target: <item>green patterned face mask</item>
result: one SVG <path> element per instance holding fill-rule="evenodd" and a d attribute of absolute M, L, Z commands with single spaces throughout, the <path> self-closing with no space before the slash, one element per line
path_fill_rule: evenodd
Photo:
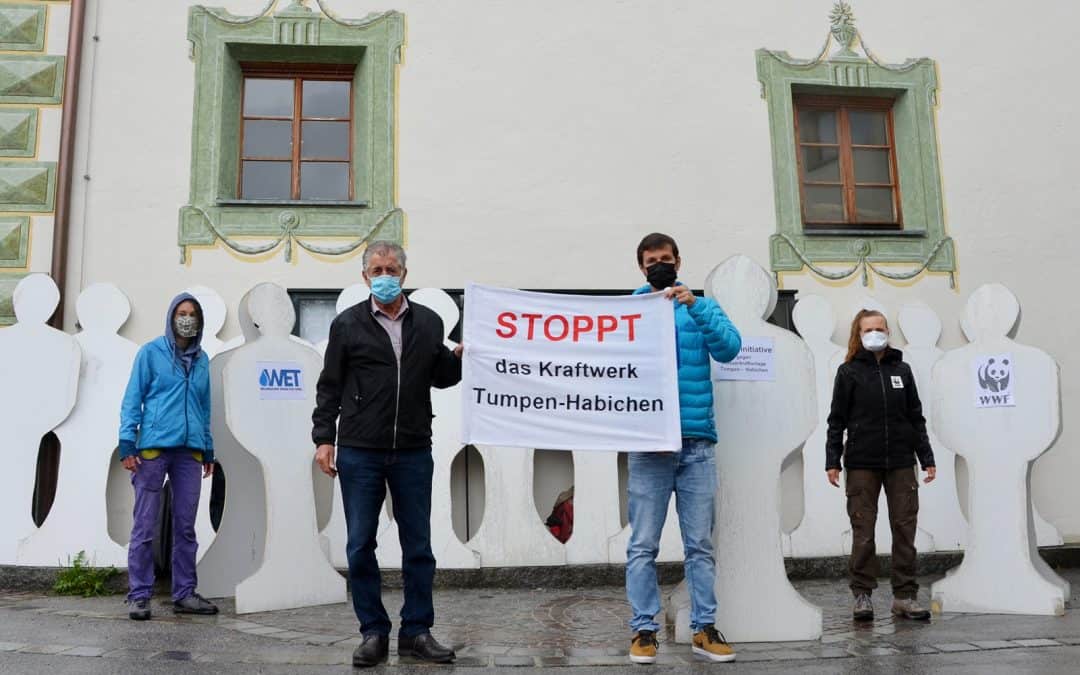
<path fill-rule="evenodd" d="M 177 336 L 183 338 L 193 338 L 198 334 L 199 326 L 199 321 L 197 316 L 178 316 L 174 318 L 173 325 L 174 331 Z"/>

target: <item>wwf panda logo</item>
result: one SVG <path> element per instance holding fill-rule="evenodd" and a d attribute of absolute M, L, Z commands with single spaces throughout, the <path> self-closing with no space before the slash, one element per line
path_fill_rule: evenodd
<path fill-rule="evenodd" d="M 1008 389 L 1010 380 L 1012 374 L 1011 363 L 1008 358 L 1002 358 L 999 360 L 991 357 L 978 371 L 979 383 L 982 389 L 992 392 L 1001 392 Z"/>

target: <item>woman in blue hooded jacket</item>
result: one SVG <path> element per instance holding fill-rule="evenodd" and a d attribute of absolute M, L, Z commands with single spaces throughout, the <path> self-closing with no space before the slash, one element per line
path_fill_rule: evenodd
<path fill-rule="evenodd" d="M 218 608 L 197 594 L 196 561 L 197 544 L 194 525 L 200 496 L 200 479 L 213 475 L 213 444 L 210 432 L 211 405 L 208 356 L 201 348 L 203 314 L 201 306 L 193 295 L 182 293 L 172 300 L 166 319 L 165 334 L 142 346 L 136 356 L 121 408 L 119 451 L 124 468 L 130 471 L 135 493 L 134 519 L 128 555 L 130 619 L 147 621 L 151 616 L 150 603 L 154 582 L 152 543 L 164 480 L 167 475 L 172 487 L 172 593 L 174 613 L 217 614 Z"/>

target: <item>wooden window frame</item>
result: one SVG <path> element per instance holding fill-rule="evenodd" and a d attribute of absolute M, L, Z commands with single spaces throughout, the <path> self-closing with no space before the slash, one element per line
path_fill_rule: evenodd
<path fill-rule="evenodd" d="M 254 201 L 280 202 L 284 199 L 314 204 L 339 200 L 301 199 L 301 171 L 303 163 L 339 163 L 348 165 L 347 179 L 348 189 L 347 200 L 353 200 L 355 192 L 354 179 L 354 141 L 353 128 L 355 116 L 355 101 L 353 86 L 356 65 L 350 64 L 254 63 L 241 62 L 240 122 L 237 179 L 237 196 L 244 201 L 249 199 L 243 195 L 244 161 L 290 162 L 291 169 L 290 197 Z M 293 110 L 292 117 L 245 115 L 246 82 L 250 79 L 260 79 L 293 80 Z M 292 153 L 290 157 L 249 157 L 244 155 L 244 139 L 245 123 L 250 120 L 287 121 L 292 123 Z M 332 158 L 302 158 L 302 126 L 304 122 L 348 122 L 347 134 L 349 145 L 346 159 Z M 303 84 L 308 81 L 335 81 L 348 83 L 349 118 L 333 117 L 305 117 L 303 113 Z"/>
<path fill-rule="evenodd" d="M 793 97 L 793 109 L 796 158 L 802 222 L 804 229 L 855 230 L 871 228 L 877 230 L 903 230 L 902 202 L 896 154 L 896 139 L 893 124 L 894 99 L 877 97 L 797 95 Z M 805 188 L 808 184 L 841 188 L 845 221 L 811 220 L 807 219 Z M 855 196 L 857 187 L 887 187 L 891 189 L 895 221 L 861 221 L 857 219 Z M 835 112 L 837 117 L 837 143 L 806 143 L 801 140 L 799 125 L 799 113 L 803 110 L 827 110 Z M 803 147 L 837 147 L 840 174 L 840 182 L 807 181 L 802 152 Z M 848 111 L 885 112 L 887 145 L 852 144 Z M 857 149 L 887 150 L 889 155 L 890 183 L 857 183 L 855 179 L 853 151 Z"/>

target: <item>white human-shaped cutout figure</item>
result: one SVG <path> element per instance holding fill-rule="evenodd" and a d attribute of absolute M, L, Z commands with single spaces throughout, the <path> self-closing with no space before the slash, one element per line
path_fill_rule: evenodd
<path fill-rule="evenodd" d="M 226 500 L 217 535 L 206 547 L 200 539 L 200 555 L 197 568 L 200 590 L 207 597 L 234 596 L 237 585 L 256 571 L 262 562 L 267 518 L 263 471 L 260 462 L 237 441 L 225 420 L 223 372 L 236 350 L 224 349 L 210 361 L 211 395 L 213 407 L 211 418 L 211 432 L 215 446 L 215 458 L 226 480 Z M 247 307 L 250 291 L 239 302 L 237 317 L 241 332 L 238 345 L 255 341 L 259 335 Z"/>
<path fill-rule="evenodd" d="M 887 498 L 883 487 L 879 495 L 878 516 L 875 526 L 875 548 L 879 555 L 892 551 L 892 534 L 888 511 Z M 889 313 L 885 306 L 873 296 L 865 295 L 856 302 L 849 315 L 852 320 L 859 311 L 864 309 L 877 311 L 886 316 L 890 329 L 890 346 L 895 347 L 897 342 L 895 327 L 887 318 Z M 920 521 L 917 527 L 915 541 L 916 550 L 922 552 L 930 552 L 935 550 L 934 540 L 923 527 L 921 522 L 922 512 L 920 507 Z M 850 522 L 845 519 L 846 525 L 843 533 L 844 555 L 851 554 L 851 534 Z M 831 369 L 833 378 L 846 353 L 846 349 Z M 926 398 L 920 395 L 924 410 L 928 407 Z"/>
<path fill-rule="evenodd" d="M 460 542 L 453 530 L 451 494 L 451 466 L 461 447 L 461 384 L 443 389 L 432 389 L 432 449 L 434 466 L 432 486 L 431 546 L 439 566 L 445 568 L 475 568 L 479 566 L 481 556 Z M 442 288 L 423 288 L 413 291 L 408 298 L 409 302 L 425 306 L 438 314 L 443 323 L 445 345 L 452 350 L 458 345 L 448 338 L 462 316 L 457 304 Z M 400 556 L 396 561 L 400 567 Z M 380 540 L 379 549 L 384 546 Z"/>
<path fill-rule="evenodd" d="M 954 453 L 944 446 L 934 432 L 931 404 L 933 400 L 932 367 L 945 353 L 937 346 L 942 330 L 942 324 L 936 312 L 923 302 L 907 303 L 900 309 L 897 320 L 907 344 L 904 348 L 904 359 L 911 367 L 921 401 L 937 469 L 935 481 L 920 488 L 919 528 L 927 532 L 932 539 L 936 551 L 963 550 L 967 527 L 957 496 Z"/>
<path fill-rule="evenodd" d="M 813 354 L 804 341 L 791 332 L 765 322 L 778 301 L 775 279 L 749 257 L 738 255 L 727 259 L 708 275 L 704 289 L 727 312 L 745 340 L 750 337 L 770 337 L 774 342 L 775 381 L 718 381 L 714 383 L 716 426 L 723 434 L 715 456 L 719 476 L 715 531 L 717 624 L 733 642 L 813 640 L 822 634 L 822 612 L 798 593 L 787 578 L 782 551 L 780 511 L 780 475 L 782 464 L 801 449 L 819 421 Z M 686 626 L 689 621 L 681 619 L 675 627 Z"/>
<path fill-rule="evenodd" d="M 59 304 L 59 292 L 52 278 L 43 274 L 30 274 L 21 280 L 13 292 L 13 304 L 17 323 L 0 331 L 0 425 L 5 433 L 5 464 L 0 486 L 0 564 L 16 563 L 18 543 L 37 529 L 30 515 L 40 443 L 43 436 L 56 428 L 71 413 L 76 399 L 80 367 L 80 347 L 73 337 L 45 324 Z"/>
<path fill-rule="evenodd" d="M 1048 521 L 1041 515 L 1033 500 L 1033 507 L 1032 511 L 1035 535 L 1038 546 L 1061 546 L 1064 542 L 1062 534 Z M 961 330 L 969 342 L 974 342 L 976 332 L 966 313 L 960 319 Z"/>
<path fill-rule="evenodd" d="M 55 499 L 46 522 L 19 544 L 18 563 L 26 565 L 54 566 L 75 551 L 85 551 L 92 564 L 98 566 L 125 565 L 126 549 L 111 539 L 108 530 L 106 487 L 113 454 L 117 444 L 117 417 L 138 345 L 116 334 L 130 316 L 130 302 L 120 289 L 110 283 L 97 283 L 85 288 L 78 297 L 76 311 L 82 331 L 75 336 L 81 351 L 81 365 L 76 402 L 71 414 L 55 430 L 62 447 Z"/>
<path fill-rule="evenodd" d="M 311 478 L 313 452 L 309 435 L 311 413 L 315 403 L 315 384 L 322 365 L 316 350 L 289 339 L 296 313 L 285 289 L 265 282 L 253 288 L 247 301 L 249 313 L 260 334 L 255 341 L 246 343 L 232 354 L 223 370 L 225 420 L 236 440 L 260 462 L 263 472 L 266 508 L 266 532 L 262 561 L 257 571 L 236 586 L 236 612 L 245 613 L 345 602 L 345 579 L 334 569 L 320 545 L 315 504 L 315 488 Z M 261 391 L 262 369 L 275 367 L 275 363 L 300 372 L 298 398 L 266 398 Z"/>
<path fill-rule="evenodd" d="M 825 471 L 825 451 L 827 423 L 837 365 L 844 355 L 845 349 L 831 340 L 836 327 L 836 317 L 831 305 L 825 298 L 817 295 L 806 295 L 799 299 L 793 310 L 793 320 L 799 333 L 813 354 L 816 374 L 815 381 L 818 407 L 817 425 L 803 448 L 803 474 L 804 514 L 799 526 L 788 536 L 790 556 L 799 557 L 836 556 L 844 554 L 843 532 L 847 527 L 846 508 L 836 489 L 827 482 Z"/>
<path fill-rule="evenodd" d="M 1032 463 L 1053 444 L 1061 430 L 1059 367 L 1052 357 L 1039 349 L 1016 342 L 1008 337 L 1019 317 L 1020 305 L 1011 291 L 1001 284 L 987 284 L 977 289 L 968 300 L 964 313 L 965 332 L 972 342 L 948 353 L 933 367 L 933 413 L 937 434 L 950 449 L 966 459 L 969 475 L 969 524 L 965 554 L 961 564 L 930 588 L 935 611 L 957 612 L 1062 615 L 1070 593 L 1070 584 L 1055 573 L 1039 555 L 1034 533 L 1030 481 Z M 1013 406 L 977 408 L 976 363 L 981 359 L 1004 354 L 1011 355 Z"/>
<path fill-rule="evenodd" d="M 224 326 L 227 313 L 225 302 L 217 292 L 209 287 L 196 285 L 185 290 L 198 300 L 203 311 L 204 326 L 201 347 L 211 361 L 223 350 L 224 344 L 217 336 Z M 213 479 L 206 479 L 201 482 L 201 492 L 195 527 L 197 540 L 199 544 L 197 558 L 201 558 L 208 550 L 216 535 L 211 523 L 210 512 L 210 502 Z"/>

